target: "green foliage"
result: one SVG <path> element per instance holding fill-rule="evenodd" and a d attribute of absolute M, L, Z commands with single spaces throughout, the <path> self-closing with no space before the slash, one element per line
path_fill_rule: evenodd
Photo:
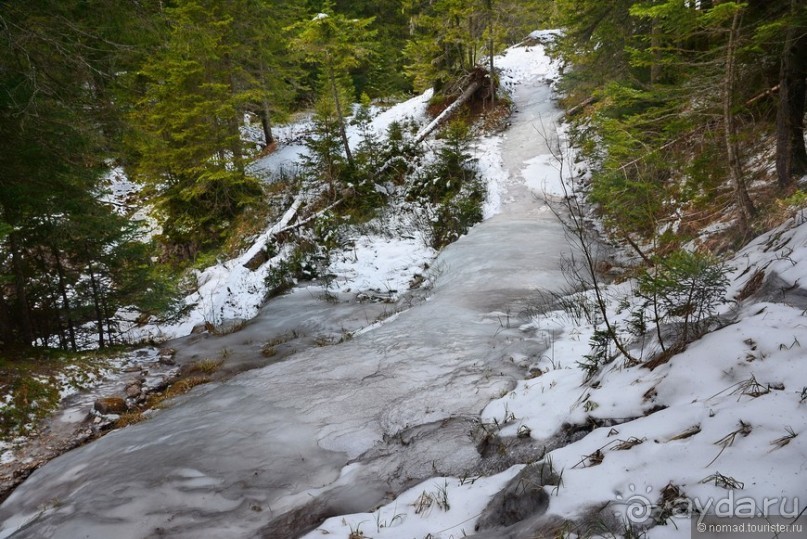
<path fill-rule="evenodd" d="M 374 18 L 350 19 L 342 14 L 334 13 L 331 3 L 327 1 L 321 12 L 310 20 L 294 24 L 288 29 L 297 36 L 292 41 L 293 48 L 302 52 L 306 60 L 338 73 L 356 68 L 372 54 L 372 41 L 376 32 L 368 27 L 373 23 Z"/>
<path fill-rule="evenodd" d="M 469 152 L 469 131 L 467 125 L 460 121 L 454 121 L 445 129 L 443 146 L 438 150 L 436 160 L 426 170 L 415 178 L 408 192 L 409 199 L 434 208 L 435 214 L 431 220 L 432 232 L 432 245 L 438 249 L 456 240 L 474 224 L 482 219 L 482 207 L 485 197 L 485 191 L 473 158 Z"/>
<path fill-rule="evenodd" d="M 463 186 L 459 193 L 448 202 L 441 205 L 433 222 L 432 231 L 432 244 L 437 250 L 455 241 L 469 230 L 471 226 L 481 221 L 483 217 L 482 209 L 485 193 L 479 180 L 473 179 L 470 185 Z"/>
<path fill-rule="evenodd" d="M 780 205 L 786 208 L 793 208 L 797 209 L 807 207 L 807 192 L 803 191 L 796 191 L 795 193 L 778 201 Z"/>
<path fill-rule="evenodd" d="M 459 79 L 480 64 L 489 65 L 490 56 L 497 53 L 506 45 L 520 41 L 541 22 L 534 18 L 540 11 L 539 6 L 546 3 L 538 1 L 491 0 L 405 0 L 403 9 L 411 18 L 411 35 L 404 50 L 407 61 L 406 70 L 418 92 L 433 87 L 440 92 L 450 83 Z"/>
<path fill-rule="evenodd" d="M 0 221 L 0 241 L 2 241 L 12 232 L 13 228 L 7 223 Z"/>
<path fill-rule="evenodd" d="M 565 32 L 557 41 L 554 51 L 574 67 L 565 73 L 561 84 L 573 104 L 592 96 L 596 101 L 579 120 L 580 141 L 594 164 L 591 192 L 613 232 L 622 237 L 639 236 L 660 247 L 687 238 L 657 238 L 665 223 L 679 218 L 688 211 L 704 209 L 723 196 L 726 180 L 733 182 L 737 207 L 741 209 L 740 228 L 753 212 L 753 205 L 745 193 L 741 149 L 770 127 L 774 110 L 769 99 L 755 98 L 778 83 L 782 36 L 776 44 L 771 33 L 787 7 L 773 3 L 713 2 L 682 2 L 678 0 L 621 0 L 606 3 L 589 0 L 559 0 L 556 4 Z M 685 226 L 680 229 L 686 234 L 692 229 Z"/>
<path fill-rule="evenodd" d="M 100 200 L 102 172 L 108 168 L 105 159 L 118 144 L 109 140 L 121 131 L 122 111 L 113 98 L 119 90 L 120 71 L 133 67 L 144 52 L 133 45 L 148 49 L 154 37 L 153 13 L 143 4 L 122 4 L 112 11 L 100 2 L 37 0 L 4 4 L 0 48 L 0 138 L 5 142 L 0 157 L 0 223 L 4 223 L 0 236 L 0 341 L 7 348 L 25 348 L 35 344 L 76 349 L 86 335 L 85 323 L 92 322 L 100 346 L 107 345 L 114 334 L 114 312 L 123 302 L 136 302 L 140 295 L 127 279 L 127 265 L 148 264 L 150 253 L 134 248 L 137 232 L 129 221 Z M 126 24 L 137 24 L 139 32 L 130 32 Z"/>
<path fill-rule="evenodd" d="M 366 93 L 373 98 L 383 98 L 410 93 L 413 85 L 403 70 L 404 61 L 403 50 L 409 35 L 409 19 L 402 6 L 403 0 L 374 0 L 370 1 L 336 0 L 334 8 L 335 12 L 344 14 L 348 19 L 363 19 L 370 18 L 374 20 L 372 27 L 377 33 L 373 49 L 374 53 L 372 61 L 351 70 L 353 83 L 358 93 Z"/>
<path fill-rule="evenodd" d="M 266 280 L 269 297 L 273 297 L 288 291 L 300 280 L 311 280 L 320 276 L 321 272 L 320 268 L 327 265 L 327 254 L 313 241 L 300 238 L 289 256 L 283 259 L 269 269 Z"/>
<path fill-rule="evenodd" d="M 640 301 L 640 307 L 651 313 L 651 318 L 663 349 L 678 349 L 704 334 L 715 321 L 715 315 L 719 306 L 727 302 L 725 295 L 729 280 L 726 275 L 729 269 L 710 255 L 679 250 L 658 261 L 657 266 L 643 271 L 639 277 L 635 295 Z M 671 339 L 665 336 L 665 332 L 669 332 L 670 328 L 674 328 Z"/>
<path fill-rule="evenodd" d="M 10 440 L 14 437 L 23 435 L 30 431 L 37 421 L 44 417 L 55 408 L 59 401 L 59 392 L 55 384 L 46 380 L 31 376 L 15 375 L 3 386 L 4 394 L 11 395 L 11 401 L 0 405 L 0 439 Z"/>
<path fill-rule="evenodd" d="M 308 151 L 302 159 L 302 165 L 307 178 L 327 186 L 329 199 L 334 202 L 338 197 L 341 190 L 343 180 L 348 173 L 349 167 L 344 151 L 343 142 L 341 138 L 340 119 L 336 114 L 333 102 L 326 96 L 319 101 L 313 119 L 312 127 L 303 139 Z"/>
<path fill-rule="evenodd" d="M 232 14 L 223 11 L 218 3 L 208 4 L 189 0 L 167 10 L 171 30 L 167 46 L 151 58 L 138 74 L 143 80 L 144 92 L 132 114 L 132 120 L 139 130 L 132 142 L 139 156 L 138 178 L 148 185 L 154 199 L 167 244 L 180 247 L 175 253 L 187 258 L 200 249 L 219 244 L 225 236 L 228 224 L 247 206 L 258 201 L 261 193 L 259 182 L 245 173 L 245 160 L 250 154 L 242 144 L 239 130 L 245 106 L 254 99 L 257 82 L 244 77 L 244 71 L 237 62 L 247 51 L 235 40 Z"/>
<path fill-rule="evenodd" d="M 583 360 L 576 363 L 586 374 L 586 380 L 590 380 L 598 373 L 602 366 L 611 362 L 615 356 L 612 349 L 613 340 L 610 332 L 606 329 L 596 329 L 589 341 L 590 353 L 583 356 Z"/>
<path fill-rule="evenodd" d="M 322 71 L 321 83 L 322 89 L 321 96 L 328 96 L 320 100 L 329 111 L 321 106 L 318 115 L 334 117 L 337 122 L 345 157 L 350 168 L 355 167 L 345 127 L 346 106 L 354 100 L 344 96 L 352 94 L 347 88 L 346 82 L 350 70 L 358 67 L 368 59 L 372 52 L 372 40 L 377 32 L 370 29 L 373 19 L 349 19 L 343 15 L 334 13 L 330 2 L 326 1 L 322 11 L 309 21 L 300 22 L 288 29 L 297 36 L 292 40 L 292 48 L 300 52 L 307 61 L 319 67 Z"/>

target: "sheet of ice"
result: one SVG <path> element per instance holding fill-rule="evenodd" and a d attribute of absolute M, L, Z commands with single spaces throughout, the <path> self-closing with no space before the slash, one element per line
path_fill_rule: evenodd
<path fill-rule="evenodd" d="M 335 509 L 347 514 L 365 511 L 380 502 L 388 491 L 401 492 L 434 474 L 457 477 L 480 472 L 480 459 L 474 443 L 467 435 L 480 411 L 490 401 L 513 388 L 524 367 L 520 358 L 540 357 L 547 344 L 523 318 L 545 289 L 557 288 L 564 281 L 559 269 L 561 252 L 567 248 L 562 228 L 550 210 L 527 189 L 519 175 L 519 151 L 531 159 L 546 149 L 511 136 L 502 143 L 504 164 L 516 177 L 503 185 L 501 211 L 440 253 L 432 268 L 433 296 L 371 330 L 335 345 L 307 349 L 282 362 L 241 374 L 223 384 L 200 387 L 144 423 L 128 427 L 71 452 L 40 468 L 0 506 L 0 538 L 16 531 L 15 515 L 43 511 L 14 537 L 107 537 L 111 533 L 122 539 L 160 533 L 177 537 L 266 535 L 291 510 L 312 520 L 311 529 Z M 533 114 L 555 115 L 546 90 L 520 116 L 531 123 Z M 219 340 L 210 336 L 197 344 L 218 352 L 218 343 L 241 339 L 245 350 L 254 345 L 247 334 L 237 333 Z M 263 309 L 250 328 L 284 323 L 287 313 Z M 297 316 L 318 316 L 304 311 Z"/>
<path fill-rule="evenodd" d="M 486 405 L 481 420 L 500 426 L 500 436 L 514 436 L 521 426 L 529 427 L 531 437 L 540 441 L 561 431 L 569 425 L 605 424 L 582 438 L 547 454 L 555 470 L 563 470 L 563 481 L 551 497 L 547 518 L 578 520 L 603 508 L 614 513 L 621 530 L 676 508 L 690 511 L 669 518 L 645 531 L 635 532 L 651 538 L 689 537 L 692 512 L 764 510 L 794 518 L 805 510 L 807 462 L 807 417 L 804 412 L 807 377 L 803 364 L 807 325 L 804 315 L 807 298 L 803 284 L 807 278 L 807 218 L 803 209 L 781 227 L 754 240 L 727 264 L 733 267 L 728 297 L 733 299 L 759 271 L 773 283 L 739 306 L 736 322 L 703 337 L 654 371 L 640 366 L 627 368 L 619 360 L 605 367 L 590 384 L 576 364 L 590 351 L 588 341 L 595 328 L 583 319 L 564 311 L 545 313 L 522 325 L 553 344 L 538 357 L 530 357 L 536 377 L 519 381 L 514 388 Z M 418 537 L 441 530 L 442 514 L 412 517 L 412 499 L 439 480 L 434 477 L 374 512 L 332 517 L 308 538 L 360 529 L 373 536 Z M 522 173 L 531 190 L 557 195 L 556 184 L 543 183 L 554 165 L 547 155 L 533 157 L 510 138 L 520 127 L 533 128 L 535 122 L 521 122 L 505 135 L 504 162 L 526 162 Z M 630 282 L 608 289 L 612 319 L 623 323 L 628 313 L 617 311 L 619 298 L 630 293 Z M 521 201 L 511 183 L 502 198 L 505 212 Z M 452 527 L 450 534 L 466 532 Z"/>

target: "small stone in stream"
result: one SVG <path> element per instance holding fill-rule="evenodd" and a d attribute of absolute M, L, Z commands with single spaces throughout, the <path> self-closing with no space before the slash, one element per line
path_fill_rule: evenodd
<path fill-rule="evenodd" d="M 120 397 L 103 397 L 95 400 L 94 409 L 100 413 L 105 415 L 112 414 L 119 414 L 128 410 L 124 399 Z"/>
<path fill-rule="evenodd" d="M 137 350 L 135 354 L 137 358 L 138 357 L 147 357 L 149 353 L 148 350 Z"/>
<path fill-rule="evenodd" d="M 209 323 L 202 323 L 195 325 L 191 330 L 191 334 L 198 335 L 196 334 L 201 334 L 207 331 L 207 324 Z M 163 358 L 161 358 L 161 361 L 163 361 Z"/>
<path fill-rule="evenodd" d="M 140 384 L 131 384 L 126 387 L 125 392 L 127 396 L 133 398 L 139 396 L 142 390 Z"/>
<path fill-rule="evenodd" d="M 530 517 L 539 516 L 547 512 L 549 504 L 549 496 L 543 487 L 547 484 L 556 484 L 558 479 L 547 465 L 534 464 L 524 468 L 521 472 L 508 482 L 505 488 L 495 495 L 490 501 L 482 513 L 475 527 L 475 531 L 499 527 L 508 527 Z"/>
<path fill-rule="evenodd" d="M 163 364 L 170 365 L 175 365 L 174 357 L 176 353 L 175 349 L 169 348 L 162 348 L 159 353 L 159 362 Z"/>
<path fill-rule="evenodd" d="M 129 366 L 123 369 L 123 372 L 129 373 L 132 372 L 136 372 L 140 371 L 140 367 L 136 365 L 131 365 L 133 366 Z"/>

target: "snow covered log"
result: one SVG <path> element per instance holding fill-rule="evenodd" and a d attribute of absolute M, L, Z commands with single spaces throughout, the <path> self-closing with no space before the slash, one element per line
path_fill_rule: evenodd
<path fill-rule="evenodd" d="M 282 218 L 265 233 L 250 249 L 247 253 L 247 261 L 242 265 L 253 272 L 268 260 L 266 248 L 269 239 L 287 227 L 295 215 L 302 204 L 303 200 L 303 196 L 298 196 L 284 214 Z"/>
<path fill-rule="evenodd" d="M 457 99 L 431 122 L 418 133 L 414 140 L 415 144 L 420 144 L 432 132 L 450 118 L 452 114 L 456 111 L 475 94 L 482 84 L 481 80 L 474 80 Z"/>

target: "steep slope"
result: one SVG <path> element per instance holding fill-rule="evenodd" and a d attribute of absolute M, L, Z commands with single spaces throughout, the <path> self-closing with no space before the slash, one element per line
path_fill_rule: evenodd
<path fill-rule="evenodd" d="M 550 210 L 527 188 L 517 171 L 511 180 L 500 179 L 500 212 L 445 249 L 435 261 L 430 279 L 435 282 L 431 298 L 338 345 L 302 351 L 283 362 L 244 373 L 224 383 L 198 389 L 148 421 L 116 432 L 56 459 L 33 474 L 1 507 L 2 537 L 89 536 L 139 537 L 162 533 L 174 536 L 289 537 L 313 527 L 331 514 L 367 508 L 438 471 L 466 476 L 509 469 L 512 459 L 481 459 L 476 441 L 467 435 L 477 424 L 478 413 L 489 401 L 510 389 L 531 358 L 538 357 L 548 344 L 531 330 L 521 331 L 516 320 L 542 289 L 558 286 L 560 253 L 567 248 L 562 228 Z M 538 47 L 513 53 L 513 64 L 531 63 L 525 73 L 539 85 L 550 65 Z M 522 110 L 520 121 L 533 124 L 556 113 L 545 87 L 538 100 Z M 266 310 L 253 324 L 272 324 L 273 310 Z M 525 453 L 540 453 L 539 444 L 524 447 Z M 547 151 L 537 143 L 532 156 Z M 496 137 L 485 144 L 496 146 Z"/>

